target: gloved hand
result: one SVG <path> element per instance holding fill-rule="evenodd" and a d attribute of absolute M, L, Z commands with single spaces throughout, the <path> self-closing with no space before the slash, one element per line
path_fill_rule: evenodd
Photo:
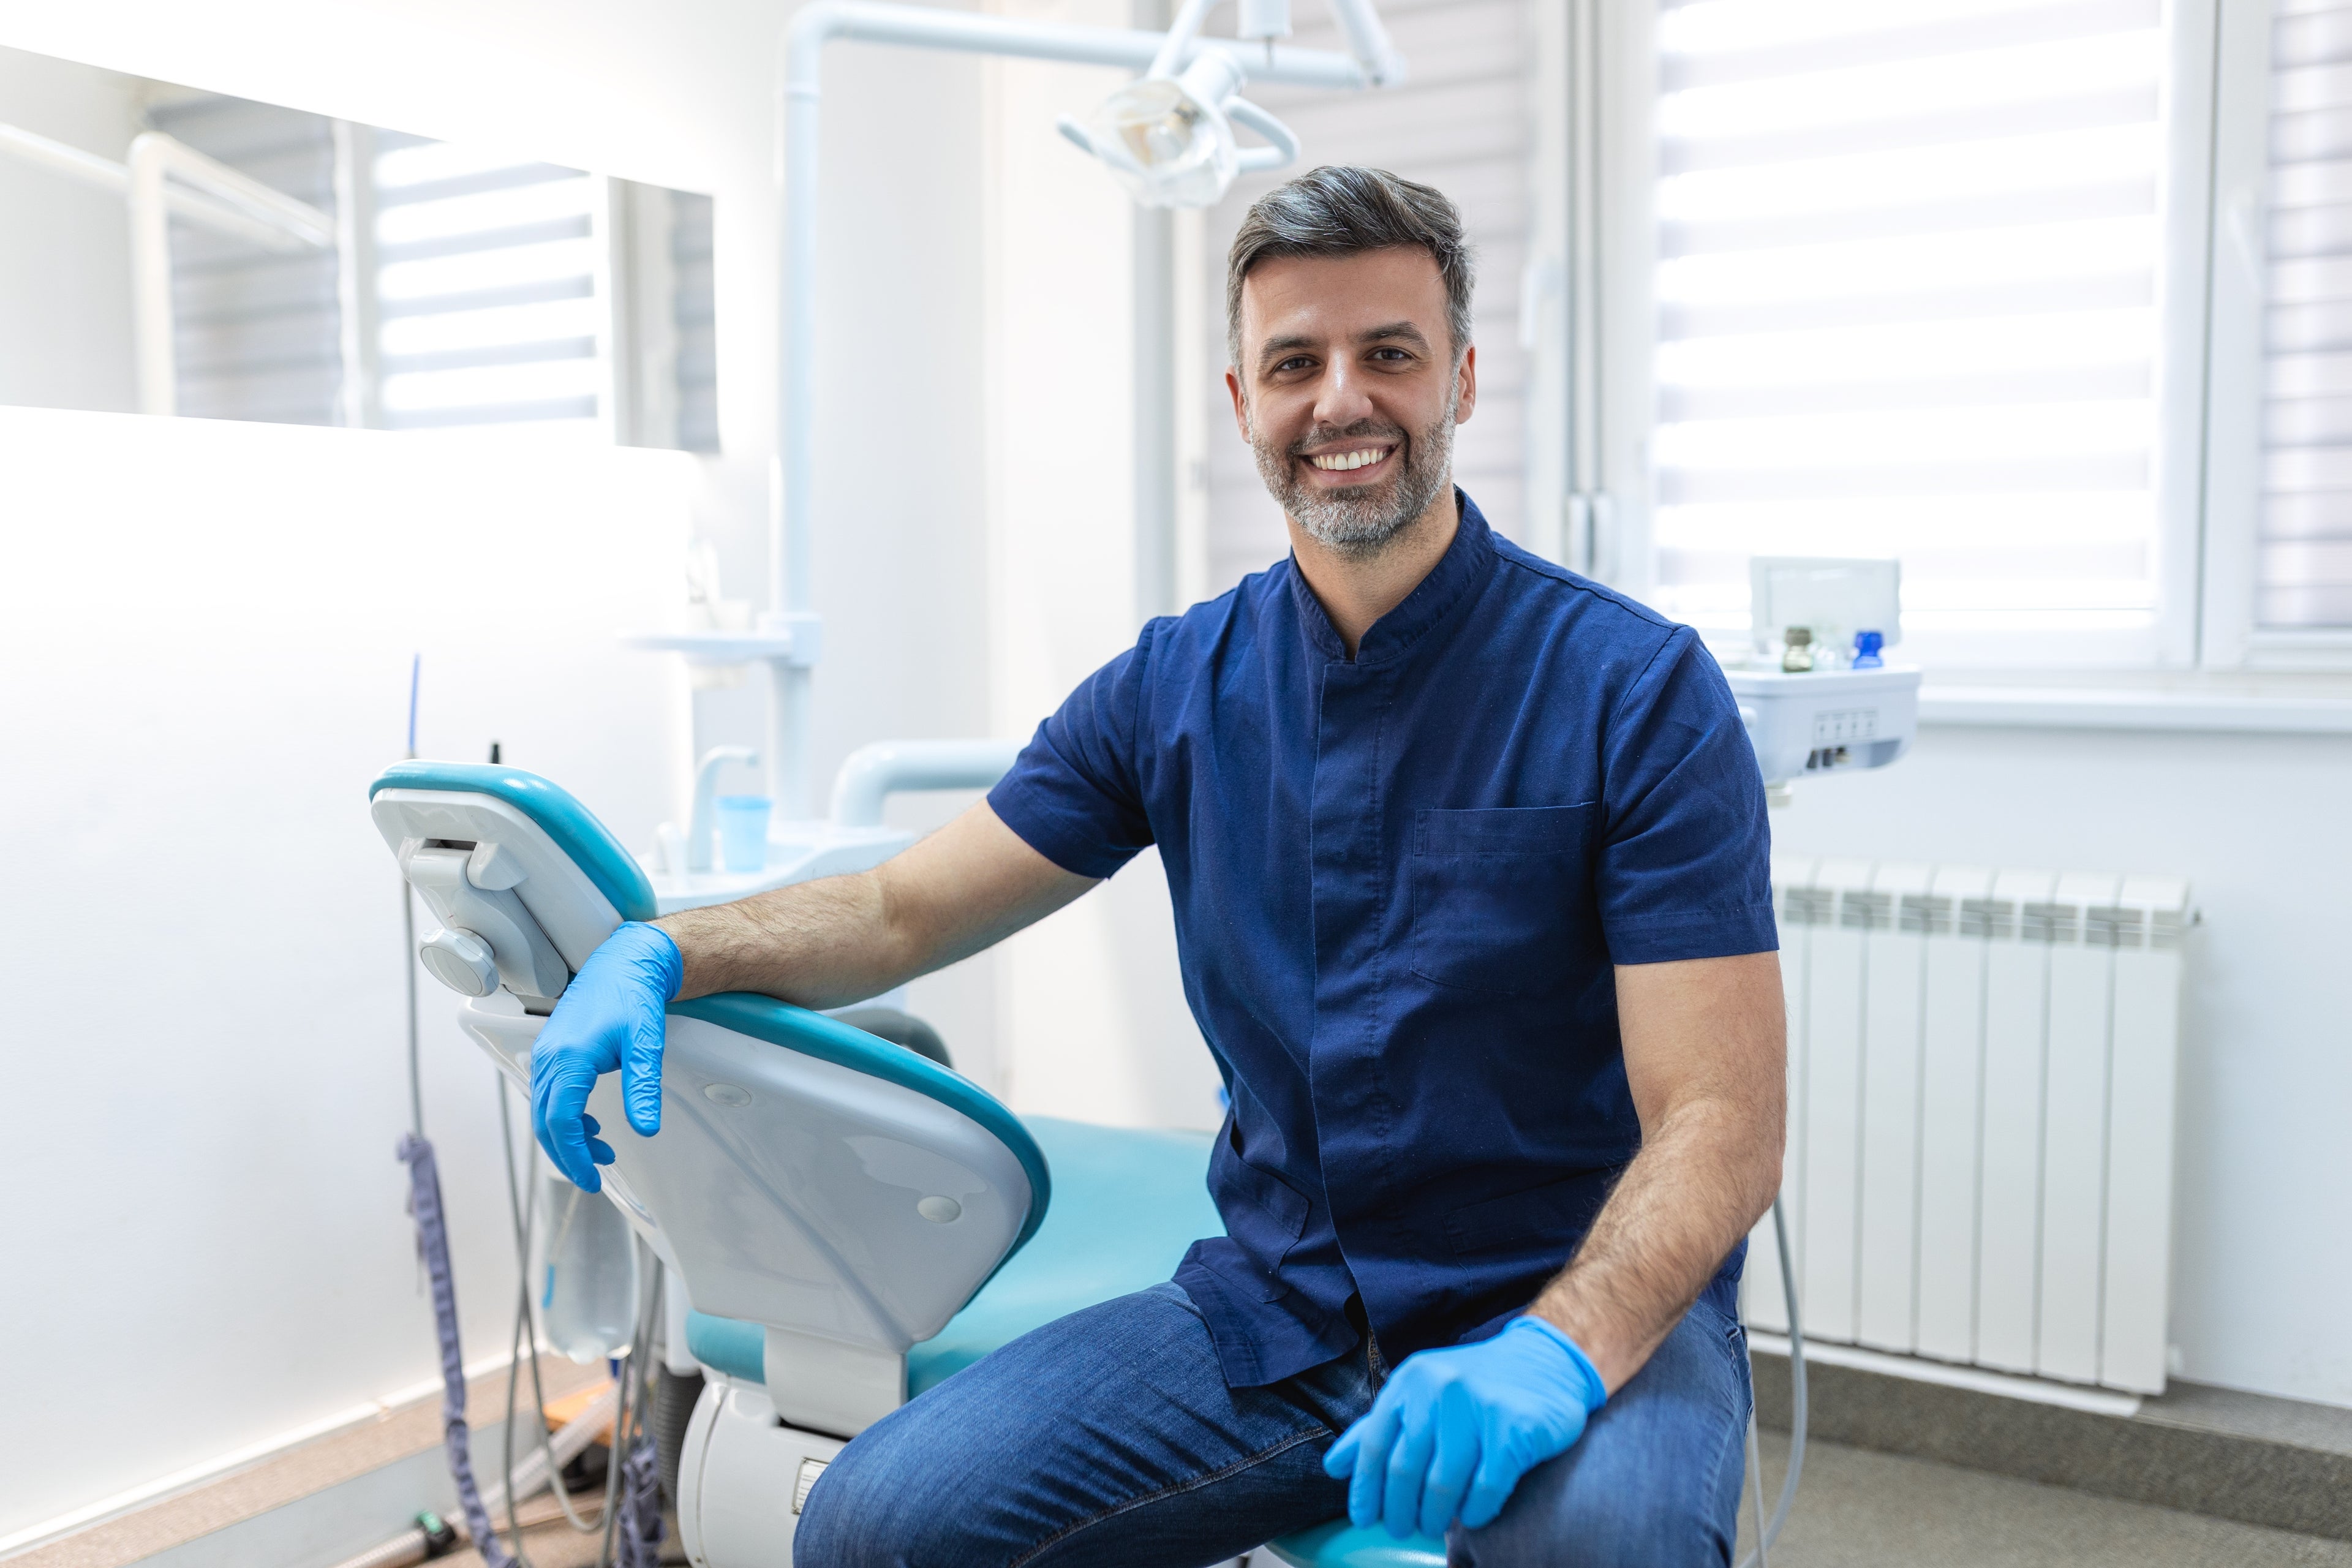
<path fill-rule="evenodd" d="M 1351 1475 L 1348 1510 L 1351 1523 L 1364 1529 L 1381 1519 L 1394 1536 L 1441 1536 L 1457 1513 L 1465 1529 L 1477 1529 L 1494 1521 L 1526 1471 L 1570 1448 L 1607 1396 L 1601 1379 L 1582 1350 L 1564 1332 L 1538 1318 L 1523 1315 L 1490 1339 L 1469 1345 L 1422 1352 L 1407 1358 L 1385 1384 L 1369 1413 L 1342 1434 L 1325 1457 L 1325 1468 L 1334 1479 Z"/>
<path fill-rule="evenodd" d="M 625 922 L 595 951 L 572 980 L 537 1038 L 531 1053 L 531 1100 L 535 1135 L 558 1170 L 588 1193 L 602 1190 L 596 1165 L 614 1162 L 611 1146 L 593 1136 L 601 1128 L 584 1108 L 598 1076 L 617 1069 L 622 1072 L 624 1100 L 631 1127 L 647 1137 L 658 1131 L 666 1005 L 676 994 L 682 980 L 683 958 L 670 936 L 649 923 Z"/>

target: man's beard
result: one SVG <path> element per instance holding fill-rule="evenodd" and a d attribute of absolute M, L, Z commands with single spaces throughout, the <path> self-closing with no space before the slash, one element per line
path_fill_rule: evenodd
<path fill-rule="evenodd" d="M 1429 427 L 1417 435 L 1370 418 L 1343 427 L 1318 426 L 1287 447 L 1277 448 L 1252 434 L 1253 453 L 1264 481 L 1286 515 L 1318 542 L 1342 553 L 1360 556 L 1376 555 L 1400 531 L 1426 510 L 1448 481 L 1458 388 Z M 1356 438 L 1397 443 L 1398 469 L 1384 481 L 1335 489 L 1319 488 L 1299 476 L 1296 466 L 1307 448 Z"/>

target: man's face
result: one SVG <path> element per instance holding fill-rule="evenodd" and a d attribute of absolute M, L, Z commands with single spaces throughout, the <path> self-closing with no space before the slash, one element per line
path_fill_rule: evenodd
<path fill-rule="evenodd" d="M 1454 363 L 1444 282 L 1433 257 L 1418 247 L 1383 249 L 1340 258 L 1286 258 L 1261 262 L 1246 276 L 1242 295 L 1241 360 L 1226 375 L 1241 432 L 1252 447 L 1266 486 L 1292 521 L 1323 543 L 1349 553 L 1371 554 L 1427 509 L 1449 484 L 1453 427 L 1469 417 L 1475 401 L 1475 348 Z"/>

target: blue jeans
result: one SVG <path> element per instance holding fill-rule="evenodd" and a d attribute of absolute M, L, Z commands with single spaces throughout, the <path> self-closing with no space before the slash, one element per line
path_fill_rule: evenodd
<path fill-rule="evenodd" d="M 1202 1568 L 1345 1512 L 1345 1484 L 1325 1476 L 1320 1460 L 1332 1439 L 1368 1409 L 1386 1370 L 1369 1345 L 1270 1387 L 1227 1386 L 1201 1313 L 1172 1282 L 1078 1311 L 1010 1343 L 884 1418 L 850 1444 L 814 1486 L 796 1534 L 794 1563 L 808 1568 Z M 1751 1397 L 1743 1338 L 1724 1285 L 1704 1295 L 1642 1369 L 1593 1418 L 1577 1446 L 1528 1473 L 1492 1525 L 1449 1534 L 1449 1563 L 1483 1568 L 1625 1565 L 1668 1568 L 1730 1562 Z"/>

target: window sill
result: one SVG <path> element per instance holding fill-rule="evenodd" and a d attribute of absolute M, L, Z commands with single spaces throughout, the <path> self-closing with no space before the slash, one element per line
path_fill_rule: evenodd
<path fill-rule="evenodd" d="M 1923 726 L 2019 728 L 2194 732 L 2256 732 L 2323 735 L 2352 734 L 2352 696 L 2258 696 L 2230 692 L 2144 690 L 2125 689 L 1948 685 L 1930 681 L 1920 689 L 1919 718 Z"/>

